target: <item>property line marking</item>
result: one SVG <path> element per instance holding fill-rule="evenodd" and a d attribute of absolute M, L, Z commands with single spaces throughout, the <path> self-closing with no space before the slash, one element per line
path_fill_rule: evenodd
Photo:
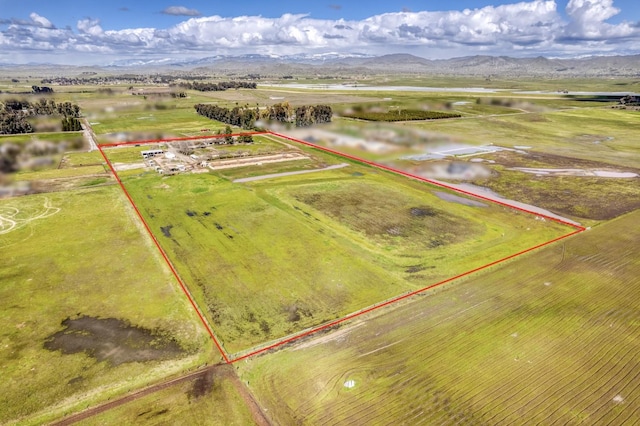
<path fill-rule="evenodd" d="M 230 363 L 229 359 L 205 318 L 198 308 L 193 298 L 163 249 L 162 249 L 153 233 L 119 177 L 113 166 L 105 154 L 101 146 L 99 146 L 99 150 L 114 175 L 116 180 L 134 209 L 138 217 L 151 237 L 155 245 L 163 258 L 169 267 L 174 276 L 178 282 L 183 292 L 188 299 L 191 305 L 210 336 L 213 340 L 217 348 L 223 357 L 226 363 Z"/>
<path fill-rule="evenodd" d="M 285 135 L 270 131 L 268 132 L 247 132 L 231 135 L 236 136 L 241 134 L 262 135 L 272 135 L 298 143 L 370 166 L 424 182 L 475 198 L 480 199 L 526 213 L 541 217 L 576 229 L 569 233 L 467 271 L 417 290 L 412 291 L 375 304 L 340 318 L 295 334 L 284 337 L 273 343 L 240 356 L 229 358 L 216 337 L 173 265 L 170 261 L 138 209 L 115 170 L 103 151 L 102 147 L 112 147 L 174 142 L 192 140 L 213 139 L 223 137 L 228 135 L 210 135 L 204 136 L 148 140 L 103 144 L 99 146 L 99 150 L 150 236 L 174 275 L 183 291 L 223 357 L 226 363 L 230 364 L 262 353 L 368 313 L 411 297 L 501 263 L 582 232 L 588 228 L 558 218 L 535 212 L 498 200 L 480 195 L 420 176 L 348 154 Z"/>

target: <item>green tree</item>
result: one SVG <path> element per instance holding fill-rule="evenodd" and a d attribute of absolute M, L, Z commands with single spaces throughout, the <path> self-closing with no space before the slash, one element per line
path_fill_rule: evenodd
<path fill-rule="evenodd" d="M 227 144 L 232 144 L 234 143 L 234 139 L 232 135 L 232 129 L 231 127 L 227 125 L 224 132 L 225 133 L 225 137 L 224 137 L 226 145 Z"/>

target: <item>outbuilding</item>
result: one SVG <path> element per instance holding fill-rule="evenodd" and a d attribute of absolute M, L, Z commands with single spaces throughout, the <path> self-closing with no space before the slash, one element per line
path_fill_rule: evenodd
<path fill-rule="evenodd" d="M 156 149 L 154 150 L 147 150 L 141 151 L 141 154 L 144 159 L 155 157 L 156 155 L 160 155 L 164 153 L 164 151 L 160 149 Z"/>

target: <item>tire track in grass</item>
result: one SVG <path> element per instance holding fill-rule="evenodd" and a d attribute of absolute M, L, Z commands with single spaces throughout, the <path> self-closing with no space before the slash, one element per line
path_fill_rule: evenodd
<path fill-rule="evenodd" d="M 605 378 L 609 375 L 611 370 L 616 368 L 619 364 L 610 362 L 611 359 L 620 355 L 621 351 L 626 350 L 622 357 L 626 357 L 634 348 L 627 346 L 614 346 L 612 345 L 603 357 L 592 356 L 590 359 L 594 359 L 596 363 L 600 365 L 596 371 L 592 374 L 584 375 L 584 378 L 578 383 L 574 381 L 569 382 L 559 389 L 554 391 L 550 397 L 558 393 L 561 389 L 565 389 L 569 386 L 573 387 L 569 389 L 570 390 L 561 395 L 564 396 L 574 388 L 581 389 L 587 381 L 593 381 L 597 384 L 601 379 Z M 615 353 L 610 354 L 612 348 L 616 348 Z M 587 397 L 592 395 L 591 392 Z M 541 409 L 538 405 L 539 412 Z M 599 389 L 604 385 L 600 385 Z M 598 332 L 595 332 L 597 337 Z M 611 380 L 610 378 L 607 383 Z"/>
<path fill-rule="evenodd" d="M 544 373 L 540 374 L 539 370 L 534 368 L 526 376 L 522 377 L 518 382 L 508 381 L 511 385 L 504 393 L 513 392 L 506 405 L 503 399 L 499 399 L 497 396 L 480 408 L 481 411 L 494 412 L 486 409 L 493 404 L 502 407 L 500 411 L 494 413 L 487 421 L 491 421 L 502 415 L 510 416 L 515 413 L 511 408 L 519 405 L 531 395 L 534 391 L 522 386 L 522 383 L 527 383 L 530 378 L 537 378 L 536 382 L 540 382 L 542 377 L 542 383 L 538 383 L 538 388 L 550 382 L 556 383 L 557 379 L 557 372 L 554 370 L 546 370 Z M 579 334 L 573 333 L 569 341 L 565 340 L 567 344 L 577 341 L 581 341 L 584 333 L 588 333 L 588 330 L 584 330 L 583 334 Z M 576 365 L 581 364 L 580 360 L 574 360 L 565 370 L 570 371 Z M 548 351 L 553 352 L 555 348 L 549 348 Z M 505 376 L 505 380 L 512 374 L 510 373 Z M 497 422 L 506 420 L 504 418 L 500 420 L 494 420 Z M 519 395 L 518 399 L 515 398 Z"/>
<path fill-rule="evenodd" d="M 635 352 L 635 348 L 630 348 L 623 358 L 610 369 L 606 372 L 609 379 L 601 384 L 598 388 L 591 393 L 596 395 L 598 394 L 603 395 L 601 404 L 592 409 L 588 409 L 589 413 L 587 415 L 589 418 L 602 409 L 607 405 L 614 404 L 613 397 L 624 394 L 624 389 L 632 383 L 637 383 L 637 381 L 627 379 L 631 374 L 633 379 L 637 379 L 640 374 L 640 370 L 637 369 L 638 365 L 633 363 L 637 356 L 637 352 Z M 617 388 L 621 381 L 625 383 L 621 388 Z M 604 395 L 610 395 L 605 398 Z M 607 410 L 602 414 L 605 415 Z M 623 374 L 623 377 L 618 377 Z M 615 367 L 619 367 L 617 370 Z M 625 374 L 625 370 L 628 370 Z"/>
<path fill-rule="evenodd" d="M 561 388 L 563 392 L 560 390 L 555 390 L 549 397 L 553 402 L 546 407 L 540 405 L 535 412 L 535 416 L 543 416 L 546 409 L 550 410 L 546 416 L 541 418 L 543 422 L 548 420 L 554 422 L 564 419 L 567 414 L 557 413 L 561 410 L 568 414 L 586 403 L 589 408 L 597 403 L 597 399 L 602 399 L 603 392 L 603 388 L 609 388 L 613 385 L 609 383 L 614 380 L 614 376 L 623 372 L 625 366 L 616 365 L 604 371 L 597 377 L 591 376 L 579 383 L 572 383 L 570 387 L 565 386 Z M 588 388 L 588 386 L 584 387 L 587 380 L 597 383 L 601 383 L 597 389 Z M 555 404 L 553 403 L 560 401 L 567 401 L 567 404 Z M 584 393 L 584 389 L 590 390 Z M 558 406 L 553 409 L 554 404 Z M 605 402 L 611 402 L 610 400 Z"/>
<path fill-rule="evenodd" d="M 528 413 L 536 413 L 547 408 L 544 406 L 559 390 L 553 390 L 553 385 L 545 388 L 541 393 L 548 396 L 541 399 L 535 399 L 537 400 L 534 404 L 518 414 L 524 418 L 533 417 L 533 414 Z M 562 388 L 569 386 L 571 390 L 578 386 L 575 381 L 566 380 L 573 372 L 568 372 L 565 376 L 557 381 L 566 382 L 568 383 Z M 579 385 L 583 385 L 585 381 L 594 379 L 592 375 L 589 375 L 579 383 Z M 609 359 L 616 355 L 621 349 L 619 346 L 614 353 L 606 358 Z M 604 356 L 608 355 L 612 348 L 609 349 Z"/>
<path fill-rule="evenodd" d="M 49 198 L 45 198 L 43 205 L 44 211 L 43 211 L 25 219 L 20 219 L 16 217 L 22 212 L 18 208 L 12 207 L 0 207 L 0 235 L 4 235 L 21 228 L 36 220 L 48 218 L 60 212 L 62 208 L 53 207 Z"/>

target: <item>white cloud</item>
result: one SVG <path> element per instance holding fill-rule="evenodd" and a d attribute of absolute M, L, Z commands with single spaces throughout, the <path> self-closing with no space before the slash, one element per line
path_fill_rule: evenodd
<path fill-rule="evenodd" d="M 81 33 L 85 33 L 94 36 L 98 36 L 102 34 L 103 30 L 100 25 L 100 21 L 88 18 L 78 21 L 77 26 L 78 29 Z"/>
<path fill-rule="evenodd" d="M 567 15 L 571 18 L 571 22 L 566 26 L 565 37 L 567 41 L 572 39 L 579 43 L 580 41 L 599 40 L 604 41 L 616 38 L 627 37 L 634 34 L 638 35 L 637 29 L 625 22 L 617 25 L 612 25 L 605 22 L 608 19 L 620 13 L 620 9 L 613 6 L 613 0 L 569 0 L 566 9 Z"/>
<path fill-rule="evenodd" d="M 626 22 L 613 25 L 606 21 L 620 12 L 612 0 L 569 0 L 566 9 L 567 20 L 560 15 L 555 0 L 534 0 L 484 8 L 433 12 L 429 11 L 386 13 L 359 20 L 342 20 L 314 19 L 307 15 L 287 14 L 277 18 L 254 16 L 223 17 L 219 16 L 195 16 L 168 28 L 134 28 L 119 30 L 104 30 L 99 20 L 87 18 L 78 21 L 76 30 L 58 29 L 45 17 L 32 13 L 28 21 L 12 20 L 5 30 L 0 30 L 0 52 L 7 56 L 29 50 L 42 50 L 60 53 L 85 52 L 99 52 L 115 58 L 137 55 L 141 56 L 170 55 L 198 57 L 216 54 L 269 53 L 279 54 L 335 52 L 346 51 L 376 54 L 408 51 L 426 57 L 447 57 L 468 55 L 479 52 L 498 55 L 539 55 L 565 56 L 575 54 L 617 52 L 632 52 L 640 48 L 640 27 Z M 181 6 L 164 9 L 163 13 L 193 16 L 200 12 Z"/>
<path fill-rule="evenodd" d="M 30 19 L 38 26 L 40 26 L 44 28 L 54 28 L 54 25 L 46 18 L 42 16 L 41 16 L 34 12 L 30 14 Z"/>

